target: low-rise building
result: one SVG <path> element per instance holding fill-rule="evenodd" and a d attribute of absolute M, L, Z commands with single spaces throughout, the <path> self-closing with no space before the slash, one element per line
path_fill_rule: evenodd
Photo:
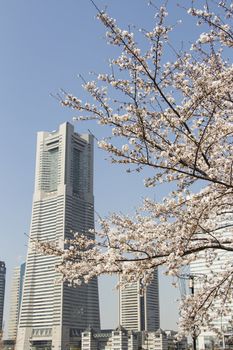
<path fill-rule="evenodd" d="M 130 331 L 120 326 L 114 330 L 110 330 L 94 331 L 93 329 L 89 328 L 82 333 L 82 350 L 187 350 L 187 340 L 177 341 L 176 336 L 177 332 L 173 331 L 164 331 L 161 329 L 154 331 L 149 332 L 145 331 L 140 332 Z"/>
<path fill-rule="evenodd" d="M 82 350 L 138 350 L 140 346 L 141 341 L 140 340 L 140 332 L 127 331 L 126 329 L 121 326 L 114 330 L 104 330 L 95 332 L 93 329 L 88 329 L 82 333 Z"/>
<path fill-rule="evenodd" d="M 180 340 L 177 340 L 177 332 L 173 330 L 165 330 L 164 332 L 166 333 L 168 342 L 168 350 L 187 350 L 188 346 L 187 338 L 185 338 L 185 337 Z"/>
<path fill-rule="evenodd" d="M 163 330 L 159 328 L 157 331 L 148 332 L 144 332 L 142 338 L 142 349 L 145 350 L 168 350 L 168 339 L 166 334 Z"/>

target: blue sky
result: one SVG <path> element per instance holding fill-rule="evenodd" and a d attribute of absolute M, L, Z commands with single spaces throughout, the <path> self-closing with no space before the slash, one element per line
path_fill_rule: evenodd
<path fill-rule="evenodd" d="M 1 156 L 0 189 L 1 196 L 0 207 L 0 258 L 7 263 L 7 295 L 9 295 L 11 269 L 23 261 L 26 253 L 27 237 L 24 233 L 29 233 L 34 177 L 36 132 L 40 130 L 54 130 L 64 121 L 71 121 L 75 114 L 70 110 L 62 108 L 56 100 L 49 93 L 55 94 L 62 88 L 84 99 L 81 83 L 77 76 L 80 72 L 88 80 L 90 71 L 105 72 L 108 61 L 115 52 L 105 41 L 104 27 L 95 19 L 96 10 L 88 0 L 51 0 L 47 1 L 25 0 L 7 0 L 0 3 L 0 45 L 1 49 L 0 62 L 0 152 Z M 134 208 L 140 204 L 143 196 L 160 197 L 164 194 L 153 189 L 147 190 L 143 187 L 143 175 L 134 174 L 126 174 L 123 168 L 113 166 L 106 160 L 107 155 L 96 148 L 95 153 L 95 206 L 98 213 L 104 216 L 113 211 L 132 213 Z M 95 0 L 100 8 L 107 6 L 109 12 L 126 29 L 128 24 L 134 23 L 139 27 L 150 28 L 153 22 L 153 9 L 147 6 L 147 0 L 103 0 Z M 117 310 L 116 295 L 112 291 L 115 280 L 101 279 L 102 318 L 102 327 L 109 328 L 117 325 Z M 175 328 L 177 315 L 174 301 L 179 293 L 173 291 L 162 276 L 161 285 L 161 327 L 166 328 Z M 183 35 L 196 35 L 190 32 L 189 20 L 184 19 L 185 31 L 182 26 L 177 28 L 176 34 L 173 38 L 176 46 L 180 47 L 180 41 L 188 39 Z M 172 14 L 171 21 L 173 24 L 184 11 L 176 6 L 176 0 L 171 0 L 169 4 Z M 89 128 L 99 136 L 100 130 L 93 125 L 82 123 L 75 126 L 77 131 L 84 132 Z M 161 1 L 155 1 L 157 5 Z"/>

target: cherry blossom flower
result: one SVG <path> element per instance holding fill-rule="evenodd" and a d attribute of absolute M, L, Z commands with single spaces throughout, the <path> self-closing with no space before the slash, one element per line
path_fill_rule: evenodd
<path fill-rule="evenodd" d="M 218 6 L 210 0 L 208 6 L 201 8 L 192 7 L 186 11 L 200 26 L 204 25 L 204 31 L 195 42 L 191 43 L 188 52 L 174 54 L 173 59 L 166 63 L 167 52 L 171 47 L 169 36 L 171 31 L 176 29 L 166 24 L 169 18 L 163 6 L 156 15 L 154 28 L 148 31 L 140 30 L 148 50 L 139 48 L 132 31 L 119 28 L 115 19 L 111 18 L 107 13 L 99 11 L 98 18 L 107 29 L 106 40 L 119 49 L 119 56 L 111 60 L 109 73 L 100 73 L 95 81 L 85 83 L 84 88 L 93 99 L 93 104 L 83 102 L 71 94 L 64 93 L 61 104 L 72 109 L 81 114 L 76 119 L 93 119 L 112 132 L 97 144 L 110 154 L 113 162 L 127 165 L 130 171 L 134 169 L 142 172 L 144 167 L 150 169 L 151 176 L 145 179 L 145 186 L 151 187 L 166 183 L 172 184 L 172 191 L 160 203 L 147 198 L 132 218 L 122 214 L 113 214 L 109 218 L 100 220 L 100 229 L 91 236 L 78 234 L 62 249 L 51 243 L 38 242 L 39 249 L 46 254 L 54 254 L 61 257 L 61 264 L 57 267 L 64 279 L 80 284 L 102 274 L 121 274 L 123 283 L 131 282 L 140 278 L 146 286 L 152 280 L 154 269 L 161 265 L 165 266 L 169 275 L 178 276 L 182 268 L 199 259 L 204 258 L 208 267 L 219 257 L 219 252 L 227 252 L 229 258 L 218 275 L 213 271 L 201 281 L 197 292 L 183 299 L 180 310 L 180 335 L 186 335 L 190 332 L 197 334 L 204 327 L 212 327 L 214 317 L 220 313 L 224 315 L 231 313 L 229 302 L 233 296 L 232 282 L 233 278 L 232 254 L 233 250 L 233 87 L 233 67 L 228 57 L 233 44 L 233 34 L 230 22 L 233 16 L 233 9 L 231 1 L 219 1 Z"/>

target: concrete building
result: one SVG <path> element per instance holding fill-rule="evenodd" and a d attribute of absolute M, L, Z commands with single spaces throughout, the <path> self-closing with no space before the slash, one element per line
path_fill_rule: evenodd
<path fill-rule="evenodd" d="M 22 293 L 24 277 L 25 273 L 25 263 L 24 263 L 15 268 L 13 273 L 11 286 L 10 303 L 10 307 L 8 325 L 8 340 L 16 340 L 18 324 L 19 320 L 20 309 L 22 297 Z"/>
<path fill-rule="evenodd" d="M 175 338 L 177 332 L 171 331 L 164 331 L 160 329 L 151 332 L 143 331 L 142 332 L 128 331 L 124 327 L 119 327 L 114 330 L 104 330 L 97 332 L 90 328 L 86 330 L 82 333 L 82 346 L 81 350 L 187 350 L 187 340 L 186 338 L 181 341 L 177 342 Z"/>
<path fill-rule="evenodd" d="M 167 337 L 168 349 L 169 350 L 184 350 L 188 349 L 188 342 L 186 337 L 185 339 L 185 337 L 178 341 L 177 342 L 176 335 L 177 337 L 177 332 L 173 330 L 164 330 L 165 333 Z"/>
<path fill-rule="evenodd" d="M 58 131 L 38 133 L 37 142 L 35 188 L 33 200 L 32 217 L 21 310 L 16 345 L 16 350 L 52 350 L 66 350 L 80 346 L 80 332 L 90 325 L 96 329 L 100 328 L 98 285 L 97 279 L 93 279 L 89 284 L 85 284 L 79 287 L 69 287 L 67 283 L 55 282 L 61 276 L 56 272 L 55 267 L 60 261 L 60 257 L 42 255 L 35 251 L 33 242 L 36 240 L 53 242 L 59 246 L 64 248 L 64 239 L 73 238 L 73 232 L 77 232 L 94 237 L 87 231 L 94 228 L 93 168 L 93 139 L 91 135 L 80 135 L 74 131 L 74 127 L 68 123 L 61 124 Z"/>
<path fill-rule="evenodd" d="M 159 328 L 157 331 L 148 332 L 144 332 L 143 334 L 142 345 L 142 349 L 145 350 L 168 350 L 168 339 L 166 334 L 163 330 Z"/>
<path fill-rule="evenodd" d="M 120 288 L 120 323 L 124 328 L 128 330 L 141 331 L 154 331 L 158 329 L 160 324 L 159 311 L 159 299 L 158 276 L 157 268 L 154 273 L 154 278 L 151 284 L 143 291 L 141 290 L 140 281 L 132 283 Z"/>
<path fill-rule="evenodd" d="M 213 326 L 220 331 L 223 335 L 221 339 L 213 331 L 206 329 L 201 332 L 197 339 L 197 346 L 199 350 L 202 350 L 215 347 L 218 348 L 218 347 L 223 348 L 226 346 L 225 341 L 226 340 L 233 337 L 233 329 L 232 325 L 233 321 L 233 301 L 228 302 L 228 307 L 232 308 L 232 312 L 228 315 L 221 315 L 221 311 L 222 307 L 219 301 L 213 305 L 217 311 L 219 317 L 216 317 L 212 323 L 212 327 Z M 199 255 L 199 259 L 191 263 L 190 268 L 190 273 L 192 277 L 192 285 L 194 292 L 198 290 L 201 286 L 202 282 L 202 276 L 211 276 L 212 272 L 217 275 L 217 274 L 222 272 L 225 268 L 225 264 L 233 259 L 233 253 L 224 251 L 218 251 L 215 259 L 211 265 L 207 264 L 205 258 L 204 253 Z M 223 229 L 218 229 L 214 234 L 217 240 L 220 237 L 227 237 L 232 235 L 231 228 L 233 220 L 233 216 L 229 214 L 219 216 L 216 222 L 219 227 L 223 226 Z"/>
<path fill-rule="evenodd" d="M 5 286 L 6 270 L 5 263 L 2 261 L 0 261 L 0 338 L 1 340 L 1 336 L 3 329 L 3 316 L 4 306 L 5 290 Z"/>
<path fill-rule="evenodd" d="M 157 331 L 149 332 L 143 332 L 142 339 L 142 347 L 140 347 L 144 350 L 187 350 L 188 348 L 187 338 L 183 338 L 182 340 L 177 341 L 176 337 L 177 333 L 176 331 L 170 330 L 166 330 L 158 329 Z"/>
<path fill-rule="evenodd" d="M 118 327 L 117 329 L 113 330 L 104 330 L 97 332 L 90 328 L 86 330 L 82 333 L 82 350 L 139 350 L 141 343 L 141 336 L 139 332 L 128 331 L 122 327 Z"/>

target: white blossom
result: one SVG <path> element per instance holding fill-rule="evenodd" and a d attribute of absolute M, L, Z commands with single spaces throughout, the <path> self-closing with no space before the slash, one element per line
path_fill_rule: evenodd
<path fill-rule="evenodd" d="M 129 150 L 129 146 L 126 144 L 122 146 L 122 152 L 127 153 Z"/>
<path fill-rule="evenodd" d="M 97 143 L 100 148 L 110 153 L 112 162 L 126 165 L 131 170 L 141 171 L 148 167 L 147 177 L 144 182 L 147 187 L 157 186 L 160 191 L 160 184 L 172 183 L 171 192 L 161 201 L 146 199 L 133 217 L 121 214 L 113 214 L 108 218 L 100 221 L 100 229 L 88 237 L 78 234 L 67 244 L 66 249 L 61 249 L 52 243 L 38 243 L 39 249 L 44 253 L 61 256 L 61 264 L 57 267 L 64 279 L 78 284 L 105 273 L 122 273 L 124 283 L 135 281 L 140 278 L 146 284 L 150 282 L 155 268 L 164 264 L 169 275 L 178 276 L 181 268 L 202 257 L 209 267 L 218 257 L 218 251 L 233 252 L 233 142 L 233 65 L 227 57 L 233 46 L 233 34 L 230 24 L 233 9 L 230 1 L 219 1 L 219 8 L 214 1 L 208 0 L 209 5 L 202 8 L 191 7 L 187 12 L 200 26 L 205 25 L 205 30 L 195 42 L 191 43 L 190 51 L 170 55 L 173 44 L 169 42 L 169 33 L 176 28 L 167 25 L 167 11 L 163 6 L 156 15 L 154 27 L 147 31 L 141 30 L 145 40 L 142 50 L 134 39 L 134 32 L 120 29 L 115 20 L 102 11 L 98 17 L 107 30 L 107 41 L 119 49 L 119 56 L 111 60 L 111 72 L 97 75 L 97 80 L 85 83 L 84 88 L 93 100 L 93 104 L 84 102 L 70 94 L 64 93 L 63 106 L 72 107 L 79 115 L 77 119 L 94 119 L 109 132 Z M 181 335 L 197 332 L 203 327 L 212 327 L 213 318 L 220 312 L 225 315 L 231 312 L 228 305 L 233 296 L 232 280 L 233 272 L 232 258 L 230 258 L 217 276 L 213 270 L 209 277 L 203 280 L 203 285 L 194 296 L 189 295 L 181 301 L 179 328 Z M 213 306 L 221 304 L 221 309 Z M 169 63 L 166 59 L 169 53 Z"/>

